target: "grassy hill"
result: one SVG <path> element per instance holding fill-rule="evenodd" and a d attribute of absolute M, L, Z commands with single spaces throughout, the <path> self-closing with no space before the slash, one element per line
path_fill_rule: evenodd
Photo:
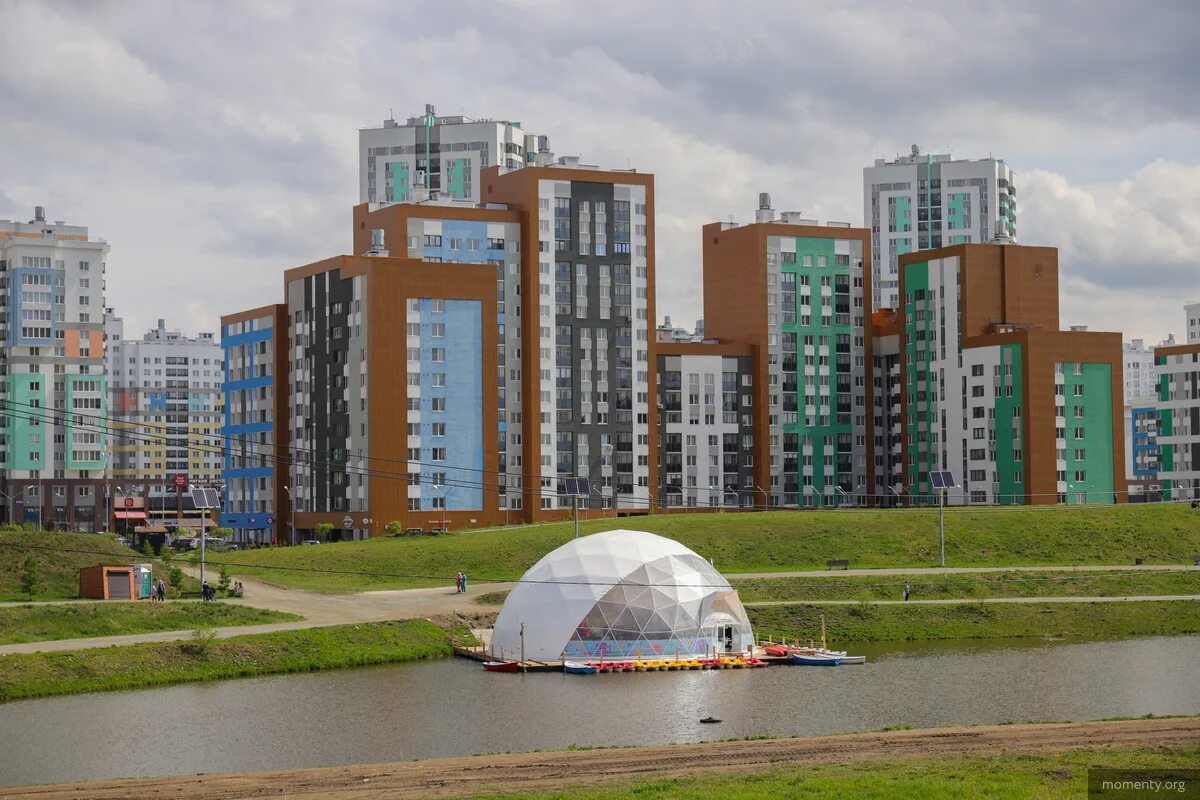
<path fill-rule="evenodd" d="M 826 559 L 849 558 L 855 567 L 926 567 L 938 565 L 937 510 L 855 511 L 829 511 L 672 515 L 581 521 L 581 535 L 617 528 L 643 529 L 678 540 L 713 562 L 724 573 L 824 569 Z M 214 554 L 211 560 L 228 562 L 235 573 L 259 576 L 279 584 L 333 593 L 450 584 L 456 571 L 464 570 L 473 582 L 516 578 L 545 554 L 574 536 L 570 522 L 462 532 L 436 537 L 388 538 L 316 546 Z M 946 511 L 946 553 L 949 566 L 977 566 L 1131 564 L 1139 556 L 1151 563 L 1190 563 L 1191 554 L 1200 553 L 1200 513 L 1186 505 L 1153 505 L 1081 508 L 1068 507 Z"/>
<path fill-rule="evenodd" d="M 32 554 L 38 564 L 39 590 L 32 599 L 39 600 L 76 598 L 78 594 L 78 570 L 82 567 L 103 564 L 127 564 L 142 558 L 138 554 L 106 535 L 39 531 L 0 531 L 0 601 L 29 599 L 22 589 L 22 579 L 26 558 Z"/>

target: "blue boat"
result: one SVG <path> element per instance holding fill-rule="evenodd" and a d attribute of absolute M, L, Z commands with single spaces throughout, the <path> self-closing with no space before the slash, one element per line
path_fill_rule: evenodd
<path fill-rule="evenodd" d="M 792 653 L 791 660 L 794 665 L 819 666 L 836 666 L 840 665 L 842 659 L 842 655 L 810 654 L 806 654 Z"/>
<path fill-rule="evenodd" d="M 564 672 L 570 674 L 594 674 L 598 672 L 598 667 L 585 663 L 570 661 L 563 661 Z"/>

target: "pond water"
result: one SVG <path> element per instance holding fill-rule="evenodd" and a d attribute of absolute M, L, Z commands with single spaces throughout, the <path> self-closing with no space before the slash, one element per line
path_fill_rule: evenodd
<path fill-rule="evenodd" d="M 0 705 L 0 786 L 127 776 L 282 769 L 592 745 L 612 745 L 689 742 L 749 735 L 813 735 L 868 730 L 903 724 L 921 727 L 1013 721 L 1102 719 L 1107 717 L 1200 713 L 1200 635 L 1080 643 L 964 641 L 851 647 L 869 657 L 866 665 L 831 668 L 773 667 L 766 669 L 573 676 L 556 673 L 510 675 L 486 673 L 474 662 L 459 660 L 213 682 L 156 689 L 50 698 Z M 718 726 L 699 723 L 710 714 L 723 720 Z"/>

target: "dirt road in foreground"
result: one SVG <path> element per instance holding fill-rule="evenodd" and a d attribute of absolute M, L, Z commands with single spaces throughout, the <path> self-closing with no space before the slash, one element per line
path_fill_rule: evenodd
<path fill-rule="evenodd" d="M 1200 717 L 1178 719 L 946 728 L 793 739 L 742 741 L 545 753 L 515 754 L 253 773 L 120 780 L 5 789 L 4 797 L 31 800 L 143 800 L 150 798 L 195 798 L 203 800 L 276 797 L 350 799 L 456 797 L 481 793 L 530 792 L 565 787 L 707 772 L 762 771 L 777 767 L 873 759 L 900 759 L 938 756 L 1005 753 L 1039 753 L 1087 748 L 1200 745 Z"/>

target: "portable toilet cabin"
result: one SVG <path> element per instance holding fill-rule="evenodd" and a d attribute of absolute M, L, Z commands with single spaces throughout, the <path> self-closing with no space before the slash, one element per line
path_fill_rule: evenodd
<path fill-rule="evenodd" d="M 138 596 L 138 588 L 135 583 L 137 568 L 130 565 L 98 565 L 79 569 L 79 595 L 83 598 L 110 600 L 131 600 Z"/>
<path fill-rule="evenodd" d="M 135 580 L 135 585 L 138 599 L 149 599 L 152 595 L 153 580 L 151 564 L 139 564 L 135 566 L 136 573 Z"/>

